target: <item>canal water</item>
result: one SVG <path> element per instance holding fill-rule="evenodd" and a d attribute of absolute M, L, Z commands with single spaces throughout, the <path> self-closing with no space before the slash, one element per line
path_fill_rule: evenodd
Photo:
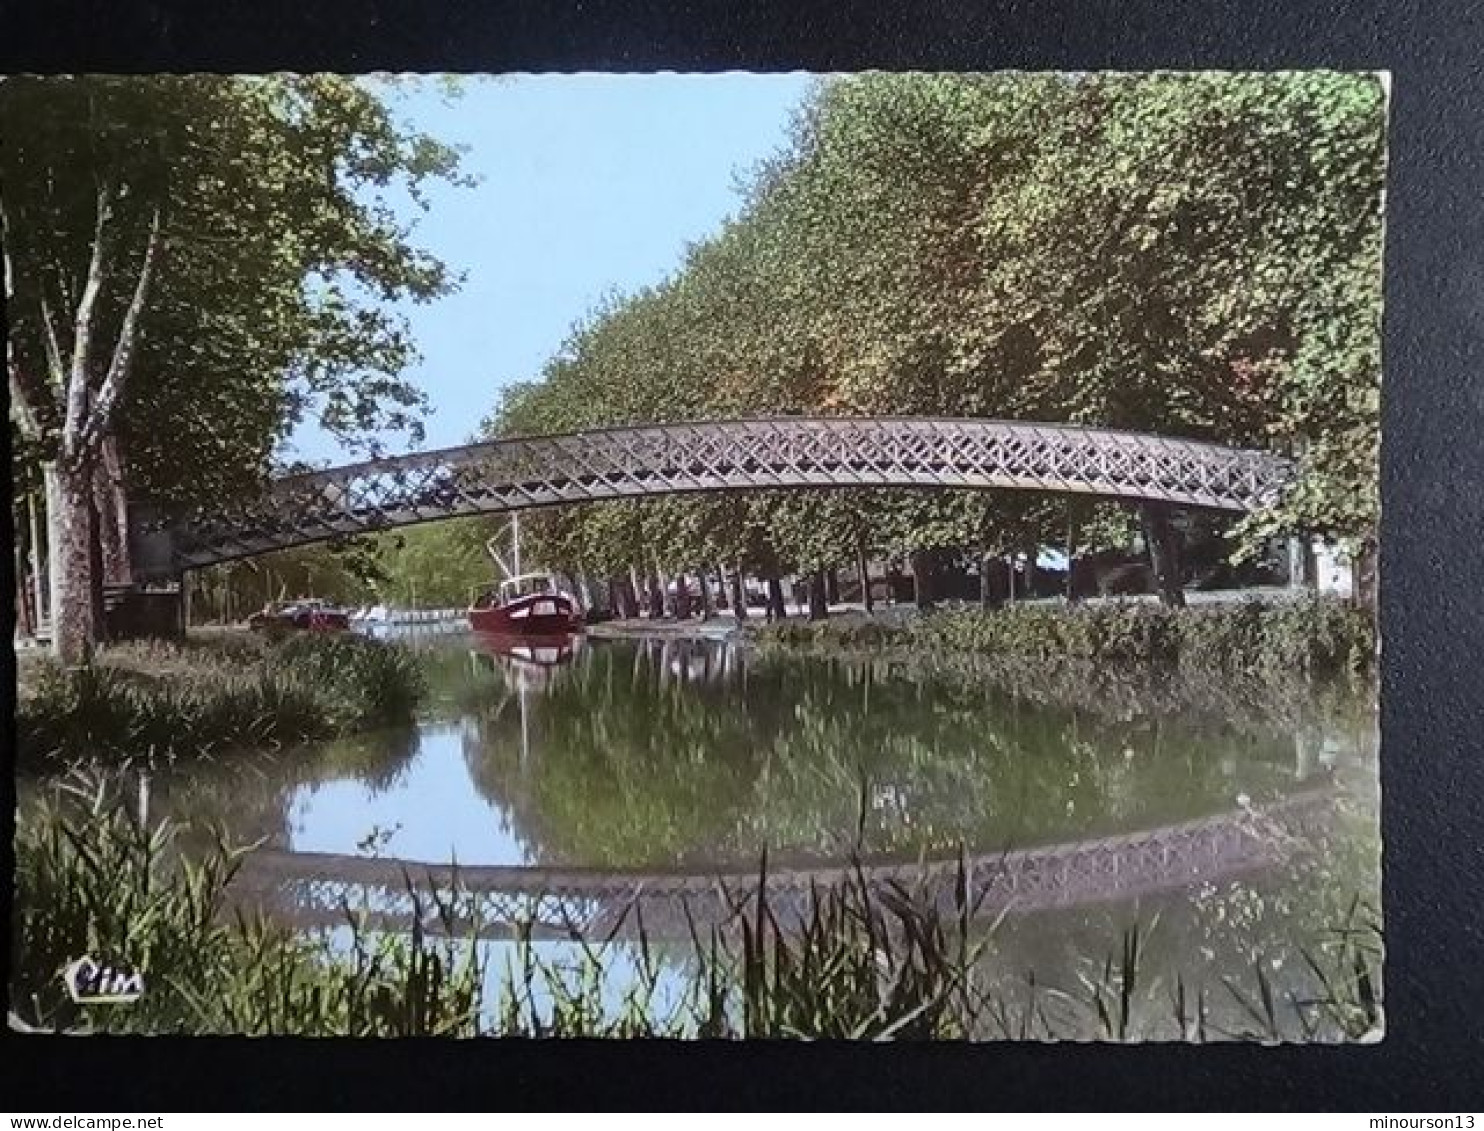
<path fill-rule="evenodd" d="M 561 887 L 584 915 L 646 885 L 652 896 L 754 872 L 763 853 L 780 874 L 828 875 L 854 860 L 871 870 L 916 861 L 969 861 L 1016 877 L 983 911 L 994 933 L 986 963 L 1010 999 L 1031 981 L 1050 990 L 1043 1010 L 1092 989 L 1137 930 L 1143 987 L 1153 1000 L 1204 990 L 1237 1032 L 1263 981 L 1295 995 L 1308 993 L 1306 956 L 1353 922 L 1356 905 L 1380 908 L 1375 709 L 1370 694 L 1348 688 L 1264 690 L 1131 673 L 950 668 L 887 661 L 762 655 L 723 640 L 579 640 L 573 648 L 510 651 L 460 635 L 425 642 L 433 699 L 417 727 L 304 749 L 228 758 L 152 773 L 140 798 L 151 813 L 222 827 L 236 843 L 257 843 L 278 877 L 331 888 L 325 907 L 401 867 L 456 863 L 495 888 Z M 661 936 L 665 919 L 654 902 L 646 913 Z"/>

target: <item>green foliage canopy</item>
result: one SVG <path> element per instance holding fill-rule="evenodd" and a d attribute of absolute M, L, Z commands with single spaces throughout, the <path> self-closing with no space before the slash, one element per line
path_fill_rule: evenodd
<path fill-rule="evenodd" d="M 606 303 L 582 323 L 537 381 L 511 390 L 486 425 L 490 435 L 546 433 L 645 421 L 799 414 L 939 414 L 1087 423 L 1302 452 L 1299 481 L 1276 506 L 1243 524 L 1247 546 L 1286 531 L 1371 539 L 1376 524 L 1381 224 L 1385 96 L 1376 76 L 1310 73 L 1261 75 L 872 75 L 821 81 L 799 112 L 789 144 L 753 175 L 743 209 L 660 285 Z M 1076 537 L 1083 549 L 1111 543 L 1128 528 L 1123 511 L 1039 497 L 892 491 L 694 497 L 565 509 L 528 524 L 539 555 L 554 567 L 693 566 L 717 560 L 811 568 L 848 561 L 857 547 L 894 552 L 957 545 L 995 551 Z"/>
<path fill-rule="evenodd" d="M 104 253 L 95 335 L 112 341 L 134 287 L 152 213 L 160 212 L 160 253 L 138 328 L 138 343 L 117 421 L 131 494 L 163 501 L 210 500 L 254 486 L 269 472 L 275 446 L 311 411 L 326 430 L 353 448 L 385 429 L 419 435 L 423 394 L 399 375 L 415 355 L 403 318 L 387 305 L 402 298 L 427 302 L 455 283 L 444 264 L 410 244 L 410 231 L 388 204 L 387 191 L 405 191 L 416 204 L 428 180 L 459 178 L 454 150 L 397 124 L 375 81 L 323 76 L 11 77 L 0 82 L 0 192 L 11 276 L 12 394 L 19 388 L 43 446 L 55 446 L 61 425 L 57 396 L 48 392 L 47 336 L 56 333 L 63 354 L 71 354 L 71 317 L 96 247 Z M 107 227 L 98 218 L 97 200 L 106 188 L 114 202 Z"/>

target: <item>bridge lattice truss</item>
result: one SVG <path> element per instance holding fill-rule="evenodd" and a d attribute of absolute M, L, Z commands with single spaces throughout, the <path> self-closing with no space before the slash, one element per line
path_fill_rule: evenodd
<path fill-rule="evenodd" d="M 493 938 L 529 931 L 534 936 L 561 937 L 576 932 L 589 939 L 634 936 L 640 924 L 652 938 L 685 938 L 694 929 L 724 928 L 755 906 L 759 872 L 618 872 L 598 869 L 485 866 L 448 867 L 334 854 L 261 851 L 248 857 L 236 893 L 300 927 L 333 926 L 354 910 L 381 927 L 407 929 L 415 916 L 432 932 L 449 927 L 435 911 L 434 892 L 457 909 L 460 923 Z M 780 925 L 804 922 L 814 893 L 839 884 L 863 882 L 876 893 L 894 886 L 951 910 L 963 875 L 970 904 L 983 916 L 1119 900 L 1216 881 L 1275 865 L 1314 848 L 1324 829 L 1335 798 L 1332 790 L 1295 795 L 1259 809 L 1248 808 L 1145 831 L 1023 850 L 905 863 L 864 863 L 859 869 L 844 867 L 773 869 L 763 877 L 769 906 Z"/>
<path fill-rule="evenodd" d="M 277 480 L 265 495 L 215 514 L 200 513 L 158 526 L 170 545 L 154 572 L 194 568 L 306 543 L 462 515 L 495 513 L 565 504 L 689 492 L 800 487 L 893 487 L 1012 488 L 1084 494 L 1230 511 L 1251 511 L 1272 501 L 1290 475 L 1288 461 L 1269 453 L 1141 434 L 1071 426 L 979 420 L 908 418 L 787 418 L 618 428 L 566 435 L 512 439 L 385 459 Z"/>

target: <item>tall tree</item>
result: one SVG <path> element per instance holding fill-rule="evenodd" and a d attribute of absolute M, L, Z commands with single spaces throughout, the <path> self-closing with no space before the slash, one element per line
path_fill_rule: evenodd
<path fill-rule="evenodd" d="M 386 304 L 401 298 L 430 300 L 453 285 L 444 265 L 415 249 L 381 192 L 392 186 L 419 187 L 426 179 L 456 177 L 457 157 L 447 146 L 399 127 L 374 84 L 334 76 L 13 79 L 0 80 L 0 220 L 4 225 L 12 347 L 7 359 L 14 420 L 54 465 L 59 591 L 54 630 L 57 649 L 68 661 L 84 658 L 94 640 L 92 542 L 101 542 L 108 573 L 126 579 L 128 496 L 206 503 L 255 486 L 268 472 L 274 446 L 307 411 L 345 439 L 391 427 L 419 433 L 420 394 L 398 376 L 414 355 L 402 320 Z"/>

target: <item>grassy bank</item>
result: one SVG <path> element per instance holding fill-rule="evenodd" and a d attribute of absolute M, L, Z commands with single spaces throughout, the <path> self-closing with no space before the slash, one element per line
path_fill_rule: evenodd
<path fill-rule="evenodd" d="M 245 634 L 217 634 L 175 643 L 136 643 L 104 649 L 89 666 L 66 670 L 48 659 L 33 660 L 21 676 L 17 707 L 18 750 L 25 759 L 196 754 L 236 746 L 277 746 L 409 722 L 423 693 L 423 679 L 416 657 L 400 646 L 351 635 L 298 635 L 275 641 Z"/>
<path fill-rule="evenodd" d="M 979 922 L 965 885 L 946 909 L 907 884 L 874 890 L 862 880 L 816 890 L 798 923 L 754 894 L 727 928 L 700 933 L 663 960 L 641 928 L 635 945 L 576 939 L 576 958 L 542 958 L 529 942 L 518 943 L 502 978 L 490 983 L 484 951 L 473 942 L 478 906 L 467 897 L 423 894 L 413 921 L 441 920 L 447 936 L 374 934 L 350 916 L 349 941 L 332 948 L 324 934 L 302 934 L 229 909 L 231 883 L 244 855 L 223 846 L 189 864 L 175 851 L 177 827 L 141 825 L 103 792 L 85 792 L 29 807 L 19 820 L 11 1024 L 42 1031 L 396 1036 L 425 1035 L 903 1039 L 1004 1038 L 1335 1040 L 1373 1037 L 1381 1022 L 1379 930 L 1359 915 L 1303 955 L 1309 971 L 1302 992 L 1277 990 L 1257 961 L 1249 978 L 1205 985 L 1163 978 L 1147 966 L 1147 927 L 1130 927 L 1112 938 L 1108 955 L 1073 986 L 1046 985 L 1028 971 L 1011 982 L 986 980 L 982 961 L 995 945 L 996 925 Z M 140 970 L 146 978 L 145 996 L 129 1006 L 75 1005 L 60 987 L 58 971 L 82 953 Z M 618 1001 L 604 989 L 605 973 L 615 962 L 632 971 L 631 984 Z M 661 1005 L 662 971 L 679 982 L 679 994 Z"/>
<path fill-rule="evenodd" d="M 1105 603 L 1094 605 L 1022 605 L 993 610 L 942 611 L 902 620 L 854 618 L 813 622 L 791 621 L 752 628 L 753 639 L 763 648 L 818 648 L 850 652 L 944 654 L 1054 661 L 1135 661 L 1264 676 L 1290 674 L 1318 677 L 1369 672 L 1376 659 L 1375 622 L 1369 610 L 1337 600 L 1322 599 L 1271 603 L 1252 601 L 1175 610 L 1147 603 Z"/>

